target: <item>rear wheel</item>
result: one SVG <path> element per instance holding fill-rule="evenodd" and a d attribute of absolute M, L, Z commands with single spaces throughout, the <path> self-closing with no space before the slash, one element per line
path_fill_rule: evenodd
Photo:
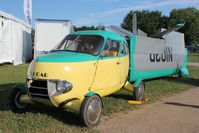
<path fill-rule="evenodd" d="M 182 78 L 182 75 L 180 70 L 179 69 L 178 76 L 180 78 Z"/>
<path fill-rule="evenodd" d="M 133 99 L 137 101 L 141 101 L 144 97 L 145 88 L 145 84 L 144 81 L 141 81 L 138 87 L 134 88 L 133 97 Z"/>
<path fill-rule="evenodd" d="M 96 95 L 92 95 L 94 96 L 89 96 L 84 99 L 81 106 L 80 111 L 80 115 L 81 119 L 86 126 L 92 126 L 97 124 L 100 119 L 101 115 L 102 105 L 100 97 Z"/>
<path fill-rule="evenodd" d="M 19 88 L 13 88 L 13 89 L 10 94 L 9 99 L 9 105 L 12 111 L 13 112 L 18 113 L 22 113 L 26 112 L 29 105 L 30 104 L 25 104 L 20 102 L 19 99 L 22 94 L 23 94 Z"/>

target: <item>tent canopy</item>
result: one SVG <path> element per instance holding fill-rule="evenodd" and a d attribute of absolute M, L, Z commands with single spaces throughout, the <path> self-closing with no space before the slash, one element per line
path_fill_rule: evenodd
<path fill-rule="evenodd" d="M 21 64 L 32 58 L 32 50 L 31 31 L 31 25 L 30 25 L 19 19 L 7 13 L 0 11 L 0 63 L 4 63 L 9 62 L 14 64 L 15 65 Z"/>

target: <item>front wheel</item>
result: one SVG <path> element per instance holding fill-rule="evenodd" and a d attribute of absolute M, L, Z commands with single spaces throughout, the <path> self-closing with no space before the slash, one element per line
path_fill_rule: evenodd
<path fill-rule="evenodd" d="M 142 100 L 144 97 L 145 88 L 145 84 L 144 81 L 141 81 L 138 87 L 134 88 L 133 97 L 134 100 L 138 101 L 142 101 Z"/>
<path fill-rule="evenodd" d="M 18 113 L 22 113 L 26 112 L 29 105 L 30 104 L 25 104 L 20 102 L 19 99 L 22 94 L 23 94 L 19 88 L 13 88 L 13 89 L 10 94 L 9 99 L 9 105 L 12 111 L 13 112 Z"/>
<path fill-rule="evenodd" d="M 89 96 L 84 99 L 81 106 L 80 111 L 80 115 L 81 119 L 86 126 L 92 126 L 97 124 L 100 119 L 101 115 L 102 105 L 100 97 L 96 95 L 92 95 L 94 96 Z"/>

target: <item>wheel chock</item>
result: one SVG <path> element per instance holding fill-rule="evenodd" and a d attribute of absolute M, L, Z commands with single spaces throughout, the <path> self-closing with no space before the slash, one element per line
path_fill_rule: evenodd
<path fill-rule="evenodd" d="M 129 100 L 128 103 L 133 104 L 142 104 L 142 101 L 137 101 Z M 144 103 L 145 102 L 149 101 L 149 99 L 147 98 L 143 98 Z"/>
<path fill-rule="evenodd" d="M 142 101 L 137 101 L 129 100 L 128 103 L 133 104 L 142 104 Z"/>
<path fill-rule="evenodd" d="M 143 98 L 143 101 L 148 102 L 150 100 L 147 98 Z"/>

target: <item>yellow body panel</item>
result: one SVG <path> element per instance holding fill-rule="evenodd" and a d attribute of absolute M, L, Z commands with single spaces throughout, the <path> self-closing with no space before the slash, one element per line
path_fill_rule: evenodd
<path fill-rule="evenodd" d="M 95 75 L 93 84 L 90 90 L 93 92 L 97 92 L 100 96 L 104 96 L 109 94 L 113 92 L 113 91 L 117 91 L 121 86 L 120 78 L 119 73 L 120 70 L 119 69 L 120 66 L 116 63 L 119 61 L 119 58 L 114 58 L 106 59 L 104 56 L 104 59 L 98 61 L 96 73 Z"/>
<path fill-rule="evenodd" d="M 185 46 L 185 42 L 184 33 L 183 36 L 183 45 L 185 49 L 186 47 Z"/>
<path fill-rule="evenodd" d="M 125 81 L 128 74 L 128 66 L 129 68 L 128 56 L 122 56 L 124 57 L 112 58 L 105 58 L 101 60 L 95 61 L 79 62 L 61 63 L 35 62 L 31 67 L 29 74 L 29 77 L 33 79 L 61 79 L 66 80 L 66 81 L 71 83 L 73 86 L 72 90 L 66 93 L 58 95 L 59 96 L 50 96 L 51 101 L 54 105 L 58 107 L 61 103 L 69 99 L 73 98 L 77 98 L 79 100 L 74 100 L 69 102 L 62 107 L 66 108 L 76 112 L 79 112 L 81 104 L 84 99 L 86 94 L 90 92 L 94 92 L 98 94 L 102 97 L 108 95 L 117 91 L 123 86 Z M 45 76 L 40 75 L 45 72 Z M 38 74 L 34 74 L 34 76 L 33 73 L 37 73 Z M 30 73 L 32 73 L 32 74 L 31 76 Z"/>
<path fill-rule="evenodd" d="M 88 62 L 82 62 L 62 63 L 55 63 L 37 62 L 35 63 L 33 69 L 32 67 L 32 72 L 47 73 L 47 77 L 42 77 L 39 75 L 35 75 L 31 77 L 34 79 L 63 79 L 69 82 L 73 85 L 73 87 L 71 91 L 60 95 L 51 97 L 52 102 L 57 106 L 64 101 L 71 98 L 77 98 L 80 100 L 77 100 L 70 102 L 63 107 L 68 108 L 69 108 L 74 111 L 79 111 L 79 108 L 83 100 L 85 95 L 89 92 L 89 88 L 90 88 L 94 77 L 94 73 L 96 68 L 96 62 L 98 61 L 90 61 Z"/>
<path fill-rule="evenodd" d="M 124 83 L 127 78 L 129 70 L 129 55 L 122 57 L 119 58 L 120 66 L 121 64 L 120 68 L 121 66 L 120 70 L 121 68 L 121 73 L 120 71 L 121 75 L 120 74 L 122 83 Z"/>
<path fill-rule="evenodd" d="M 93 84 L 90 90 L 97 93 L 102 97 L 108 95 L 117 91 L 123 86 L 125 81 L 128 74 L 128 69 L 129 65 L 128 56 L 123 56 L 125 57 L 114 58 L 106 59 L 104 56 L 104 59 L 98 61 L 96 73 L 95 75 Z M 123 70 L 124 69 L 126 70 Z"/>

